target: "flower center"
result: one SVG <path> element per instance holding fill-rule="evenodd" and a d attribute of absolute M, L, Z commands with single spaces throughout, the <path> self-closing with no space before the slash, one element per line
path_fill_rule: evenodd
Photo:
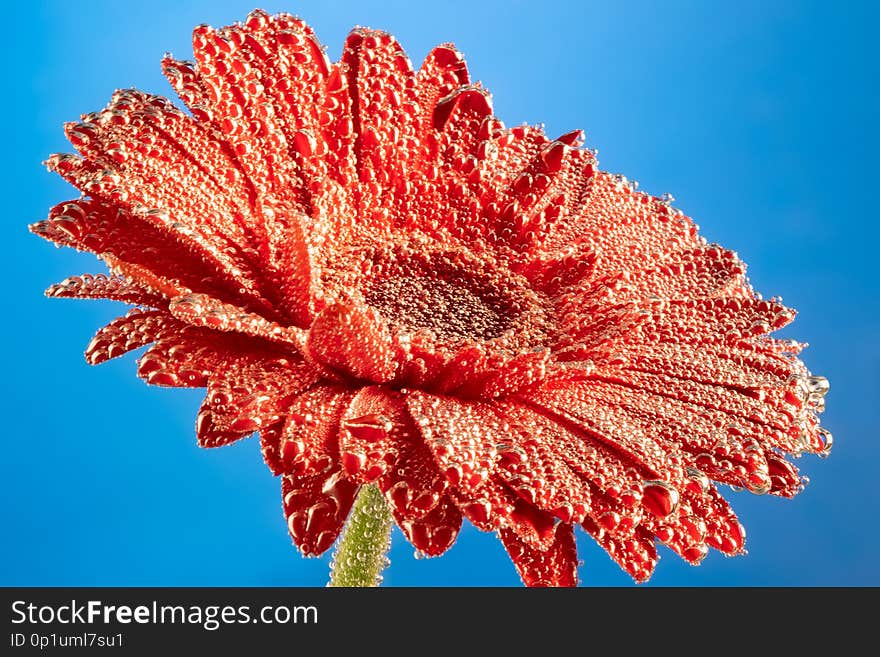
<path fill-rule="evenodd" d="M 410 330 L 427 329 L 442 339 L 455 341 L 465 339 L 489 340 L 500 336 L 512 325 L 518 314 L 497 294 L 468 285 L 469 281 L 464 277 L 460 280 L 450 280 L 430 275 L 402 275 L 373 281 L 366 291 L 365 299 L 368 304 L 383 314 L 389 322 Z"/>

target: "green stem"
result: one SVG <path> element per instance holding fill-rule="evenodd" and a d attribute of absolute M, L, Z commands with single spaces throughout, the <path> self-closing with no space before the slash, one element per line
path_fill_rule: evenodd
<path fill-rule="evenodd" d="M 392 527 L 392 518 L 382 494 L 375 485 L 366 485 L 361 488 L 337 546 L 331 565 L 330 587 L 375 587 L 381 583 L 381 572 L 389 563 L 386 555 L 390 546 L 390 535 Z"/>

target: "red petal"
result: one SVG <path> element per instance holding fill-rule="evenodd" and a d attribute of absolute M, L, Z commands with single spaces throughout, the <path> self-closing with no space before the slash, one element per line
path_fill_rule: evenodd
<path fill-rule="evenodd" d="M 489 124 L 493 125 L 491 99 L 488 92 L 478 87 L 463 86 L 437 101 L 431 120 L 439 134 L 429 136 L 425 143 L 428 149 L 426 155 L 425 178 L 417 183 L 420 187 L 415 196 L 411 210 L 424 217 L 434 217 L 454 235 L 465 241 L 472 241 L 484 238 L 489 230 L 484 212 L 480 213 L 482 185 L 489 151 L 484 147 L 483 134 Z M 441 212 L 436 212 L 438 207 L 446 208 Z"/>
<path fill-rule="evenodd" d="M 429 231 L 443 224 L 459 236 L 475 236 L 485 232 L 485 223 L 478 213 L 480 173 L 478 161 L 487 154 L 479 149 L 480 130 L 491 111 L 491 101 L 488 93 L 477 86 L 468 86 L 469 77 L 463 57 L 450 43 L 436 48 L 428 55 L 417 76 L 420 132 L 418 140 L 423 158 L 418 174 L 412 177 L 407 213 L 404 222 Z"/>
<path fill-rule="evenodd" d="M 270 368 L 301 360 L 298 356 L 263 340 L 235 333 L 221 333 L 213 330 L 184 325 L 172 335 L 157 341 L 139 360 L 139 375 L 151 384 L 177 386 L 204 386 L 208 376 L 216 375 L 217 380 L 227 375 L 234 379 L 237 372 L 243 368 L 262 364 Z"/>
<path fill-rule="evenodd" d="M 400 450 L 406 447 L 406 434 L 410 421 L 399 395 L 387 389 L 371 386 L 360 389 L 343 415 L 339 434 L 341 462 L 348 477 L 360 483 L 372 482 L 386 475 L 396 464 Z"/>
<path fill-rule="evenodd" d="M 211 242 L 221 246 L 224 237 L 231 237 L 236 245 L 242 246 L 241 239 L 249 236 L 249 223 L 253 222 L 252 196 L 234 155 L 218 137 L 220 133 L 211 130 L 178 109 L 167 99 L 135 90 L 122 90 L 115 93 L 107 109 L 97 114 L 93 123 L 95 138 L 79 149 L 92 159 L 112 160 L 117 170 L 124 175 L 143 180 L 147 188 L 139 192 L 151 199 L 167 199 L 178 205 L 157 204 L 153 207 L 179 208 L 181 214 L 191 220 L 200 213 L 202 220 L 192 227 Z M 180 199 L 170 199 L 158 180 L 170 183 L 171 188 L 188 192 Z M 186 177 L 179 180 L 166 181 L 179 168 L 185 168 Z M 163 177 L 152 177 L 164 163 L 166 167 Z M 186 189 L 186 180 L 196 185 L 198 189 Z M 216 216 L 213 211 L 226 211 Z"/>
<path fill-rule="evenodd" d="M 455 393 L 462 394 L 461 388 L 470 384 L 489 366 L 486 347 L 480 343 L 466 346 L 453 355 L 438 371 L 431 387 L 444 394 Z"/>
<path fill-rule="evenodd" d="M 155 225 L 155 215 L 135 216 L 115 204 L 95 199 L 81 199 L 56 205 L 50 212 L 47 220 L 31 225 L 32 232 L 56 243 L 91 252 L 106 258 L 106 254 L 112 255 L 119 261 L 143 268 L 157 276 L 180 282 L 179 286 L 195 289 L 247 304 L 247 296 L 240 293 L 238 282 L 232 287 L 223 284 L 222 270 L 212 265 L 211 260 L 198 250 L 178 240 L 168 231 Z"/>
<path fill-rule="evenodd" d="M 654 394 L 655 403 L 662 403 L 665 398 L 675 399 L 700 406 L 711 411 L 716 411 L 743 418 L 753 422 L 760 422 L 784 431 L 791 425 L 790 409 L 776 409 L 765 400 L 758 400 L 738 389 L 725 386 L 706 384 L 651 373 L 627 371 L 609 367 L 596 370 L 591 374 L 597 381 L 645 391 Z"/>
<path fill-rule="evenodd" d="M 349 481 L 338 470 L 329 474 L 325 473 L 309 476 L 285 475 L 282 479 L 282 491 L 284 511 L 287 520 L 289 532 L 295 544 L 304 555 L 318 555 L 326 551 L 336 540 L 351 509 L 359 486 Z"/>
<path fill-rule="evenodd" d="M 408 413 L 400 416 L 395 424 L 398 440 L 398 459 L 396 465 L 378 480 L 378 485 L 398 521 L 402 519 L 419 519 L 435 508 L 447 490 L 448 482 L 438 468 L 432 453 L 425 443 L 418 427 Z"/>
<path fill-rule="evenodd" d="M 607 448 L 619 453 L 623 460 L 641 464 L 650 471 L 658 472 L 664 469 L 665 451 L 615 409 L 599 402 L 593 394 L 591 383 L 586 381 L 566 382 L 551 382 L 535 388 L 522 396 L 522 400 L 552 414 L 551 418 L 571 422 L 592 438 L 600 442 Z"/>
<path fill-rule="evenodd" d="M 357 28 L 349 34 L 344 47 L 341 60 L 348 78 L 348 88 L 352 98 L 352 118 L 357 139 L 356 146 L 358 172 L 362 183 L 361 210 L 367 210 L 377 199 L 388 205 L 394 204 L 393 198 L 410 173 L 410 167 L 419 156 L 416 139 L 419 118 L 414 73 L 406 54 L 393 36 L 379 31 Z"/>
<path fill-rule="evenodd" d="M 229 161 L 214 163 L 211 155 L 224 152 L 195 121 L 175 108 L 165 99 L 133 90 L 117 92 L 107 110 L 89 117 L 90 121 L 68 127 L 68 135 L 80 151 L 87 155 L 91 162 L 66 164 L 50 160 L 50 164 L 82 190 L 98 198 L 119 202 L 159 229 L 172 235 L 199 256 L 212 263 L 230 284 L 231 289 L 246 288 L 258 299 L 259 278 L 245 253 L 254 238 L 247 233 L 246 218 L 250 212 L 247 193 L 229 194 L 234 178 L 225 174 Z M 112 168 L 104 168 L 99 163 L 112 162 Z M 225 169 L 214 169 L 215 164 Z"/>
<path fill-rule="evenodd" d="M 272 119 L 279 128 L 288 147 L 288 156 L 297 166 L 297 173 L 302 179 L 302 184 L 289 186 L 298 193 L 297 201 L 308 208 L 308 216 L 320 218 L 328 226 L 312 225 L 311 229 L 331 235 L 337 245 L 341 243 L 357 212 L 351 204 L 349 190 L 353 181 L 353 168 L 340 141 L 347 141 L 349 99 L 346 90 L 329 78 L 330 66 L 325 54 L 312 29 L 300 19 L 287 14 L 268 15 L 258 9 L 249 15 L 245 29 L 232 33 L 236 38 L 237 52 L 245 53 L 246 66 L 259 70 L 264 102 L 273 106 Z M 277 241 L 279 252 L 284 253 L 285 239 Z M 314 246 L 318 241 L 314 233 L 308 236 Z M 281 285 L 290 285 L 292 281 L 281 278 Z M 241 93 L 251 93 L 246 84 Z"/>
<path fill-rule="evenodd" d="M 313 103 L 315 89 L 321 89 L 329 72 L 329 62 L 312 29 L 300 19 L 288 14 L 269 16 L 257 9 L 249 15 L 246 24 L 248 34 L 243 48 L 253 53 L 252 65 L 260 69 L 267 96 L 271 97 L 278 117 L 288 137 L 303 129 L 315 130 L 319 123 L 320 107 Z"/>
<path fill-rule="evenodd" d="M 281 304 L 287 317 L 297 326 L 308 326 L 313 318 L 314 312 L 312 297 L 312 291 L 317 282 L 303 224 L 304 218 L 298 215 L 286 216 L 280 212 L 275 214 L 270 234 L 276 237 L 272 242 L 273 251 L 269 257 L 275 281 L 281 293 Z"/>
<path fill-rule="evenodd" d="M 797 467 L 777 454 L 767 453 L 767 459 L 768 471 L 771 482 L 771 493 L 785 497 L 792 497 L 799 492 L 802 482 Z"/>
<path fill-rule="evenodd" d="M 280 75 L 266 58 L 267 50 L 274 50 L 275 45 L 270 22 L 255 19 L 251 22 L 264 24 L 265 30 L 234 26 L 217 31 L 207 27 L 197 28 L 194 33 L 194 48 L 202 84 L 218 90 L 209 102 L 212 119 L 236 156 L 255 194 L 255 218 L 248 226 L 260 249 L 266 276 L 281 294 L 279 302 L 288 317 L 298 325 L 308 325 L 312 316 L 311 289 L 314 283 L 310 256 L 304 227 L 300 218 L 311 213 L 311 198 L 300 176 L 303 162 L 290 156 L 302 139 L 315 140 L 300 130 L 309 127 L 313 133 L 316 126 L 291 123 L 289 96 L 276 87 L 291 85 L 282 83 Z M 307 64 L 310 38 L 302 22 L 274 35 L 285 50 L 288 44 L 298 43 L 293 54 Z M 297 81 L 315 72 L 314 67 L 306 66 L 294 76 Z M 315 83 L 323 83 L 323 76 L 313 77 Z M 287 22 L 280 16 L 275 25 Z"/>
<path fill-rule="evenodd" d="M 177 318 L 195 327 L 202 327 L 218 331 L 240 333 L 244 335 L 267 340 L 304 351 L 305 332 L 296 327 L 282 326 L 261 316 L 203 294 L 188 294 L 170 299 L 169 310 Z"/>
<path fill-rule="evenodd" d="M 164 307 L 167 302 L 163 297 L 151 293 L 145 289 L 132 282 L 120 277 L 109 277 L 103 274 L 82 274 L 84 275 L 70 277 L 59 283 L 53 285 L 45 291 L 46 296 L 55 298 L 106 299 L 120 301 L 134 305 L 151 306 L 157 308 Z"/>
<path fill-rule="evenodd" d="M 549 142 L 546 138 L 538 147 L 529 162 L 523 162 L 520 169 L 509 169 L 515 176 L 508 179 L 507 187 L 498 189 L 490 205 L 496 209 L 494 220 L 494 233 L 517 250 L 526 250 L 537 244 L 543 244 L 542 237 L 560 221 L 578 197 L 577 192 L 594 173 L 595 159 L 591 152 L 573 148 L 560 141 Z"/>
<path fill-rule="evenodd" d="M 706 555 L 709 547 L 713 547 L 730 556 L 738 554 L 742 551 L 745 537 L 744 531 L 729 506 L 712 487 L 704 491 L 686 492 L 677 511 L 666 518 L 647 517 L 643 525 L 645 529 L 657 535 L 659 539 L 691 564 L 698 565 Z"/>
<path fill-rule="evenodd" d="M 531 587 L 577 587 L 577 554 L 572 524 L 560 523 L 555 529 L 553 542 L 547 550 L 539 551 L 522 542 L 514 532 L 504 529 L 498 533 L 525 585 Z"/>
<path fill-rule="evenodd" d="M 560 445 L 542 428 L 540 419 L 530 409 L 510 403 L 499 403 L 494 406 L 494 410 L 502 421 L 501 432 L 497 434 L 487 434 L 486 439 L 495 442 L 499 457 L 495 470 L 497 477 L 526 501 L 566 522 L 580 521 L 591 507 L 591 495 L 589 487 L 573 469 L 561 458 Z"/>
<path fill-rule="evenodd" d="M 597 263 L 596 272 L 597 276 L 614 275 L 620 272 L 638 270 L 646 263 L 654 262 L 677 250 L 701 247 L 696 227 L 690 219 L 677 214 L 660 201 L 634 191 L 620 177 L 604 172 L 598 172 L 584 178 L 586 182 L 570 205 L 568 221 L 553 223 L 551 229 L 544 236 L 545 247 L 563 249 L 569 244 L 584 241 L 592 242 L 602 255 Z"/>
<path fill-rule="evenodd" d="M 709 545 L 728 555 L 734 555 L 742 553 L 745 545 L 745 531 L 728 503 L 715 490 L 711 490 L 693 504 L 695 511 L 706 521 L 707 527 L 706 540 Z"/>
<path fill-rule="evenodd" d="M 330 369 L 354 378 L 380 383 L 392 380 L 397 370 L 389 332 L 384 321 L 374 310 L 355 308 L 336 304 L 326 308 L 315 320 L 310 329 L 307 340 L 307 349 L 312 356 Z"/>
<path fill-rule="evenodd" d="M 550 295 L 555 296 L 563 289 L 571 286 L 575 287 L 592 278 L 598 257 L 592 244 L 588 243 L 573 244 L 563 250 L 549 253 L 542 250 L 536 250 L 530 256 L 530 260 L 519 269 L 523 275 L 527 277 L 534 287 L 543 291 Z"/>
<path fill-rule="evenodd" d="M 521 527 L 517 524 L 509 522 L 515 506 L 520 500 L 515 493 L 505 486 L 499 478 L 493 476 L 468 493 L 461 492 L 456 488 L 450 488 L 450 494 L 463 515 L 476 527 L 483 531 L 495 531 L 511 523 L 511 530 L 515 530 Z M 530 539 L 534 540 L 536 532 L 524 527 L 522 533 Z"/>
<path fill-rule="evenodd" d="M 355 391 L 329 385 L 319 384 L 299 395 L 286 409 L 286 420 L 277 448 L 284 472 L 299 475 L 315 475 L 339 468 L 339 434 L 341 417 L 353 398 Z"/>
<path fill-rule="evenodd" d="M 158 340 L 138 361 L 138 375 L 151 385 L 179 387 L 205 387 L 212 373 L 226 370 L 231 366 L 236 366 L 243 360 L 241 352 L 235 349 L 247 349 L 244 345 L 229 345 L 226 349 L 210 336 L 199 335 L 198 330 L 185 327 L 172 336 Z"/>
<path fill-rule="evenodd" d="M 282 420 L 273 424 L 265 426 L 260 429 L 260 439 L 261 451 L 264 461 L 269 468 L 273 475 L 277 476 L 284 473 L 285 469 L 281 459 L 280 447 L 285 420 Z"/>
<path fill-rule="evenodd" d="M 239 431 L 231 429 L 227 426 L 221 426 L 216 423 L 214 415 L 207 400 L 203 402 L 196 419 L 196 432 L 199 446 L 205 448 L 221 447 L 232 443 L 251 434 L 252 430 Z"/>
<path fill-rule="evenodd" d="M 660 262 L 628 274 L 623 299 L 639 300 L 654 296 L 668 299 L 681 298 L 706 298 L 728 296 L 752 296 L 745 278 L 745 266 L 735 253 L 714 245 L 672 253 Z"/>
<path fill-rule="evenodd" d="M 460 52 L 451 44 L 445 44 L 436 47 L 427 55 L 417 75 L 418 98 L 422 113 L 422 119 L 421 124 L 426 128 L 432 125 L 431 120 L 437 102 L 459 87 L 469 83 L 468 70 L 464 59 Z"/>
<path fill-rule="evenodd" d="M 493 157 L 484 160 L 485 200 L 495 201 L 498 207 L 488 208 L 496 218 L 502 216 L 505 209 L 500 203 L 516 179 L 540 154 L 550 141 L 539 127 L 523 125 L 508 129 L 500 129 L 504 125 L 497 125 L 487 133 L 486 146 L 493 153 Z"/>
<path fill-rule="evenodd" d="M 523 353 L 513 357 L 488 373 L 473 377 L 465 388 L 466 392 L 477 391 L 478 396 L 484 399 L 497 399 L 507 397 L 534 383 L 544 380 L 547 376 L 548 366 L 553 360 L 549 349 L 542 350 Z"/>
<path fill-rule="evenodd" d="M 316 381 L 316 372 L 302 361 L 279 358 L 272 361 L 257 362 L 252 364 L 237 363 L 228 370 L 213 376 L 209 382 L 204 408 L 210 410 L 215 425 L 248 435 L 263 426 L 277 422 L 300 393 Z"/>
<path fill-rule="evenodd" d="M 398 358 L 402 362 L 396 382 L 403 387 L 415 389 L 432 389 L 438 381 L 450 374 L 446 369 L 450 356 L 439 349 L 433 340 L 416 333 L 405 350 L 401 349 Z M 458 377 L 454 376 L 454 383 L 458 383 Z"/>
<path fill-rule="evenodd" d="M 173 88 L 198 121 L 203 122 L 209 121 L 211 117 L 210 112 L 207 108 L 208 95 L 199 78 L 194 62 L 179 60 L 169 56 L 162 58 L 163 72 Z"/>
<path fill-rule="evenodd" d="M 326 96 L 324 112 L 321 116 L 322 133 L 327 144 L 327 151 L 324 157 L 328 167 L 328 172 L 334 181 L 339 183 L 343 189 L 351 189 L 353 207 L 357 208 L 359 197 L 356 142 L 357 132 L 353 115 L 354 94 L 341 61 L 332 66 L 324 87 Z M 334 220 L 345 229 L 356 228 L 356 222 L 338 218 Z M 329 111 L 332 106 L 336 111 Z"/>
<path fill-rule="evenodd" d="M 113 275 L 120 276 L 145 289 L 154 295 L 168 298 L 189 293 L 191 291 L 179 281 L 156 274 L 151 268 L 122 261 L 108 253 L 103 253 L 102 257 Z"/>
<path fill-rule="evenodd" d="M 654 543 L 654 537 L 640 526 L 631 537 L 622 538 L 605 530 L 594 523 L 590 518 L 581 523 L 585 530 L 593 536 L 599 544 L 635 581 L 640 583 L 648 580 L 653 572 L 659 558 Z"/>
<path fill-rule="evenodd" d="M 490 94 L 485 90 L 476 86 L 462 86 L 437 101 L 433 111 L 432 123 L 436 131 L 448 131 L 455 140 L 451 145 L 459 154 L 467 153 L 475 146 L 474 142 L 477 138 L 484 119 L 492 115 L 492 104 Z M 455 160 L 453 153 L 445 153 L 447 163 L 452 164 Z"/>
<path fill-rule="evenodd" d="M 464 491 L 471 491 L 487 480 L 491 474 L 498 453 L 491 439 L 487 440 L 486 436 L 498 435 L 501 431 L 500 422 L 487 406 L 477 403 L 466 402 L 450 397 L 414 392 L 407 396 L 407 406 L 434 454 L 437 464 L 450 483 Z"/>
<path fill-rule="evenodd" d="M 543 460 L 550 465 L 541 480 L 554 483 L 550 491 L 542 491 L 545 497 L 555 490 L 555 498 L 551 495 L 543 507 L 565 521 L 573 520 L 580 521 L 587 512 L 599 526 L 616 535 L 629 536 L 642 519 L 642 484 L 644 476 L 654 476 L 638 469 L 611 450 L 574 428 L 557 422 L 532 409 L 512 404 L 504 404 L 505 414 L 520 431 L 526 441 L 533 441 L 536 446 L 531 450 L 540 450 Z M 542 462 L 528 452 L 527 444 L 519 446 L 528 454 L 526 464 Z M 502 464 L 507 460 L 502 454 Z"/>
<path fill-rule="evenodd" d="M 86 349 L 86 360 L 93 365 L 118 357 L 126 353 L 155 341 L 170 333 L 179 332 L 181 328 L 180 324 L 163 311 L 144 311 L 136 308 L 129 311 L 126 316 L 115 319 L 97 332 Z"/>
<path fill-rule="evenodd" d="M 702 345 L 725 345 L 738 346 L 743 340 L 763 335 L 787 325 L 794 317 L 793 311 L 775 302 L 731 297 L 720 298 L 645 302 L 628 306 L 633 311 L 638 311 L 642 320 L 634 324 L 632 330 L 615 336 L 621 344 L 655 344 L 672 343 Z M 583 309 L 574 308 L 565 318 L 566 322 L 579 322 L 577 318 L 583 315 Z M 581 333 L 572 326 L 572 337 L 576 339 Z M 608 351 L 613 351 L 617 344 L 608 344 Z"/>
<path fill-rule="evenodd" d="M 625 368 L 639 371 L 662 374 L 703 383 L 722 385 L 744 389 L 785 384 L 796 373 L 791 360 L 739 346 L 694 345 L 669 343 L 651 345 L 627 345 L 617 351 L 619 358 L 625 361 Z"/>
<path fill-rule="evenodd" d="M 451 547 L 458 535 L 462 521 L 462 516 L 458 509 L 446 495 L 436 507 L 422 518 L 416 520 L 399 517 L 395 514 L 396 520 L 407 538 L 419 552 L 427 556 L 439 556 L 445 552 Z"/>
<path fill-rule="evenodd" d="M 538 550 L 548 549 L 554 538 L 554 528 L 558 523 L 552 515 L 537 508 L 521 498 L 516 500 L 508 517 L 503 520 L 502 526 L 508 528 L 516 534 L 522 541 Z"/>
<path fill-rule="evenodd" d="M 713 410 L 706 407 L 639 389 L 617 384 L 598 382 L 590 382 L 593 396 L 604 403 L 621 409 L 650 436 L 665 445 L 667 450 L 681 449 L 697 456 L 708 454 L 746 464 L 747 452 L 751 452 L 753 445 L 761 446 L 767 444 L 791 450 L 795 447 L 792 438 L 785 433 L 765 424 L 760 420 L 754 421 L 723 410 Z M 741 486 L 747 485 L 742 481 L 729 482 Z M 760 460 L 752 464 L 753 468 L 760 467 Z"/>
<path fill-rule="evenodd" d="M 267 205 L 290 212 L 307 212 L 307 201 L 298 193 L 301 188 L 294 161 L 290 158 L 287 136 L 292 133 L 284 130 L 286 107 L 278 105 L 268 91 L 275 81 L 254 65 L 261 61 L 252 51 L 261 49 L 246 26 L 233 26 L 217 30 L 203 24 L 193 31 L 193 49 L 201 85 L 210 91 L 204 97 L 213 124 L 235 158 L 255 197 L 257 207 Z M 277 239 L 272 233 L 273 215 L 257 211 L 249 216 L 245 215 L 245 226 L 263 250 Z M 265 249 L 262 254 L 268 264 L 272 264 Z"/>

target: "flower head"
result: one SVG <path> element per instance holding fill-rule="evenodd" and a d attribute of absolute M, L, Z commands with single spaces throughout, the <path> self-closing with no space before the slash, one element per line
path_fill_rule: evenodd
<path fill-rule="evenodd" d="M 284 508 L 293 542 L 306 554 L 320 554 L 335 543 L 361 484 L 376 483 L 404 534 L 421 553 L 437 556 L 453 545 L 464 517 L 481 530 L 497 532 L 526 584 L 576 585 L 575 526 L 583 527 L 637 581 L 648 579 L 656 563 L 658 540 L 695 564 L 713 547 L 728 555 L 742 552 L 745 533 L 715 483 L 789 497 L 803 485 L 787 454 L 827 453 L 832 439 L 816 420 L 828 382 L 810 374 L 798 357 L 800 345 L 768 336 L 792 320 L 794 312 L 753 292 L 738 256 L 701 238 L 694 223 L 662 199 L 635 191 L 625 178 L 600 171 L 579 130 L 551 140 L 536 126 L 507 127 L 493 115 L 490 95 L 471 80 L 463 58 L 450 44 L 436 47 L 417 71 L 392 35 L 354 29 L 337 64 L 329 62 L 310 28 L 297 18 L 254 11 L 243 24 L 193 32 L 195 63 L 164 58 L 164 71 L 190 113 L 162 98 L 134 90 L 117 91 L 107 108 L 65 128 L 79 155 L 54 155 L 47 164 L 84 194 L 55 208 L 31 230 L 48 240 L 98 254 L 112 273 L 73 277 L 48 289 L 49 296 L 116 299 L 135 307 L 97 332 L 85 355 L 94 364 L 149 344 L 137 371 L 151 385 L 208 388 L 196 422 L 199 444 L 217 448 L 259 431 L 265 463 L 281 478 Z"/>

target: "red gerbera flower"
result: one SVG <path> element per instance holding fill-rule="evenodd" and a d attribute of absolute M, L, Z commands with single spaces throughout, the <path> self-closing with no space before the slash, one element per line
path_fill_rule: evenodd
<path fill-rule="evenodd" d="M 828 453 L 832 437 L 816 422 L 828 382 L 811 375 L 797 356 L 801 345 L 767 336 L 792 320 L 794 312 L 753 292 L 737 255 L 701 239 L 693 222 L 663 200 L 636 191 L 625 178 L 600 171 L 578 130 L 551 141 L 535 126 L 506 127 L 493 115 L 490 95 L 471 80 L 461 55 L 449 44 L 433 49 L 417 72 L 393 36 L 361 28 L 349 34 L 340 62 L 330 64 L 311 29 L 298 18 L 255 11 L 243 25 L 194 30 L 195 63 L 164 58 L 164 71 L 191 114 L 158 97 L 134 90 L 118 91 L 107 108 L 65 128 L 80 156 L 54 155 L 48 165 L 84 193 L 30 228 L 41 237 L 99 255 L 112 275 L 80 275 L 48 289 L 49 296 L 114 299 L 136 307 L 97 332 L 85 355 L 94 364 L 153 343 L 139 361 L 139 375 L 154 385 L 208 388 L 196 425 L 200 445 L 217 448 L 259 431 L 266 463 L 282 482 L 284 508 L 293 541 L 304 554 L 321 554 L 336 541 L 361 485 L 376 484 L 404 535 L 425 555 L 440 555 L 454 543 L 463 517 L 482 530 L 497 532 L 526 584 L 576 585 L 575 525 L 581 525 L 635 580 L 646 580 L 657 563 L 657 539 L 694 564 L 712 547 L 730 555 L 743 551 L 744 530 L 712 482 L 790 497 L 803 485 L 787 454 Z"/>

